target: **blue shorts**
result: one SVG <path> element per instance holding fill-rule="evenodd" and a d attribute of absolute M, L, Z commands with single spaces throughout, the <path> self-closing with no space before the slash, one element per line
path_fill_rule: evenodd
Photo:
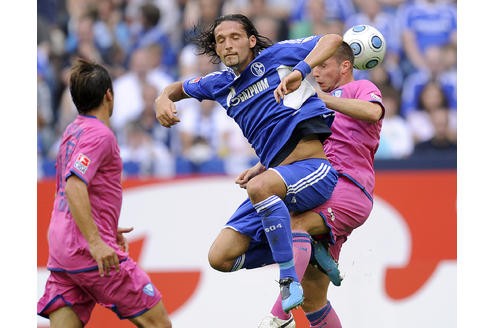
<path fill-rule="evenodd" d="M 287 192 L 284 202 L 289 210 L 289 212 L 303 212 L 314 208 L 322 204 L 329 199 L 338 180 L 338 173 L 326 159 L 307 159 L 286 165 L 270 168 L 278 173 L 284 181 L 287 187 Z M 260 216 L 255 210 L 249 198 L 241 204 L 226 224 L 226 226 L 250 237 L 254 243 L 259 242 L 267 242 Z"/>

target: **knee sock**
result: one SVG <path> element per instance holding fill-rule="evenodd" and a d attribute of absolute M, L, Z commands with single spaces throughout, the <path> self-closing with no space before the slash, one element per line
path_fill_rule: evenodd
<path fill-rule="evenodd" d="M 327 304 L 321 309 L 310 313 L 306 313 L 306 316 L 310 323 L 310 328 L 342 328 L 340 321 L 335 311 L 327 300 Z"/>
<path fill-rule="evenodd" d="M 247 269 L 252 269 L 275 263 L 273 259 L 272 252 L 270 248 L 269 244 L 263 243 L 251 248 L 243 254 L 236 259 L 231 270 L 233 272 L 244 268 Z"/>
<path fill-rule="evenodd" d="M 266 199 L 253 205 L 256 210 L 262 217 L 262 222 L 265 233 L 272 252 L 273 258 L 280 268 L 280 279 L 289 277 L 297 281 L 299 281 L 297 277 L 294 265 L 292 247 L 292 240 L 290 224 L 290 215 L 286 206 L 282 200 L 277 196 L 273 195 Z"/>
<path fill-rule="evenodd" d="M 303 231 L 294 231 L 292 235 L 293 235 L 293 246 L 294 260 L 296 272 L 300 280 L 301 280 L 308 265 L 310 260 L 311 254 L 311 239 L 309 234 Z M 286 313 L 282 308 L 281 301 L 281 296 L 279 295 L 277 299 L 272 308 L 271 313 L 275 316 L 283 320 L 286 320 L 290 318 L 290 313 Z"/>

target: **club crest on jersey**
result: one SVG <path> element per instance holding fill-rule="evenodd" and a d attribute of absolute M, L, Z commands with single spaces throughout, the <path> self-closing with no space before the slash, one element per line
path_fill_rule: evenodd
<path fill-rule="evenodd" d="M 250 67 L 252 74 L 254 74 L 254 75 L 259 77 L 262 76 L 265 72 L 265 66 L 260 62 L 255 62 L 251 65 L 251 69 Z"/>
<path fill-rule="evenodd" d="M 143 289 L 143 292 L 149 296 L 154 296 L 155 292 L 154 291 L 153 285 L 150 283 L 149 283 L 145 285 Z"/>
<path fill-rule="evenodd" d="M 87 156 L 81 153 L 77 156 L 77 158 L 74 164 L 74 168 L 81 172 L 83 174 L 85 174 L 88 168 L 91 161 Z"/>
<path fill-rule="evenodd" d="M 192 83 L 196 83 L 200 81 L 201 79 L 201 77 L 197 77 L 193 79 L 189 82 Z"/>
<path fill-rule="evenodd" d="M 342 90 L 340 89 L 336 90 L 333 92 L 333 94 L 336 98 L 337 97 L 341 97 L 342 93 Z"/>

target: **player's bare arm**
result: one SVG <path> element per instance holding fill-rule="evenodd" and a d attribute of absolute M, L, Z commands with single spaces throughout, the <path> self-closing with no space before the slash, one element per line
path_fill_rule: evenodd
<path fill-rule="evenodd" d="M 90 252 L 97 263 L 100 276 L 109 275 L 110 271 L 114 268 L 119 272 L 119 260 L 115 251 L 102 240 L 99 232 L 91 213 L 91 207 L 87 187 L 85 183 L 76 176 L 73 175 L 68 178 L 65 190 L 71 214 L 83 236 L 88 243 Z"/>
<path fill-rule="evenodd" d="M 310 53 L 306 57 L 306 58 L 294 67 L 294 71 L 284 77 L 274 92 L 274 97 L 278 103 L 284 96 L 296 90 L 300 85 L 302 81 L 311 71 L 314 67 L 322 63 L 333 55 L 342 42 L 342 37 L 337 34 L 326 34 L 319 39 L 316 45 Z"/>
<path fill-rule="evenodd" d="M 166 87 L 155 101 L 155 107 L 156 117 L 160 124 L 166 127 L 170 127 L 180 122 L 180 120 L 177 115 L 177 111 L 174 102 L 187 98 L 189 97 L 183 90 L 182 86 L 182 82 L 178 81 L 173 83 Z"/>
<path fill-rule="evenodd" d="M 356 119 L 365 121 L 370 122 L 376 122 L 383 117 L 383 108 L 377 103 L 356 99 L 336 97 L 322 91 L 318 90 L 318 95 L 324 102 L 327 107 L 331 109 Z"/>

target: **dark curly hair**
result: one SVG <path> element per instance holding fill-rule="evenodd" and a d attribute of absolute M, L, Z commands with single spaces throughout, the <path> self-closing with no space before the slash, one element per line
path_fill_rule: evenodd
<path fill-rule="evenodd" d="M 231 14 L 218 17 L 210 26 L 203 31 L 195 34 L 196 36 L 191 37 L 191 41 L 198 47 L 197 55 L 207 55 L 212 58 L 212 62 L 216 64 L 220 63 L 220 58 L 216 53 L 216 45 L 214 31 L 219 24 L 225 21 L 235 21 L 240 23 L 243 27 L 248 37 L 254 35 L 256 38 L 256 44 L 252 50 L 255 56 L 259 54 L 262 50 L 267 48 L 274 43 L 268 38 L 259 34 L 253 23 L 245 16 L 241 14 Z M 195 28 L 196 32 L 199 28 L 197 25 Z"/>

